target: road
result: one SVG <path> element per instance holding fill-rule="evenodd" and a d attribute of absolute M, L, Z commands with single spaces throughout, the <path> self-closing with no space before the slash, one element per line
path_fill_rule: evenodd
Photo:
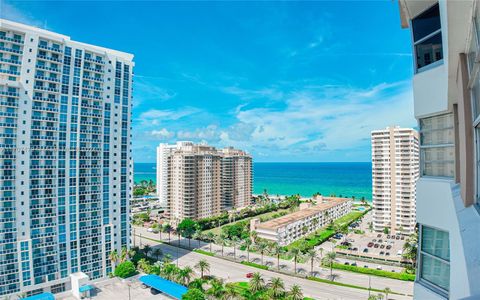
<path fill-rule="evenodd" d="M 260 272 L 266 280 L 275 277 L 279 277 L 283 279 L 287 289 L 294 284 L 300 284 L 305 295 L 317 299 L 368 299 L 368 291 L 321 283 L 309 280 L 251 267 L 217 257 L 212 257 L 183 249 L 142 238 L 141 243 L 156 247 L 160 247 L 164 254 L 171 254 L 175 264 L 177 261 L 177 257 L 181 257 L 178 261 L 180 267 L 188 265 L 192 267 L 201 259 L 206 259 L 210 264 L 210 273 L 216 276 L 223 278 L 229 282 L 246 281 L 245 274 L 252 272 Z M 371 276 L 371 287 L 381 289 L 388 287 L 394 291 L 407 294 L 413 294 L 413 284 L 410 282 L 406 282 Z M 369 276 L 355 273 L 333 270 L 336 277 L 336 281 L 368 287 L 369 281 Z M 159 240 L 159 235 L 147 232 L 144 228 L 135 227 L 136 235 L 142 234 L 143 237 L 147 237 Z M 317 272 L 317 277 L 327 278 L 331 271 L 316 266 L 313 271 Z M 306 264 L 297 264 L 297 270 L 301 273 L 306 274 L 307 270 L 311 270 Z M 293 263 L 289 261 L 281 261 L 282 268 L 288 270 L 293 270 Z M 250 260 L 259 263 L 261 259 L 259 255 L 251 253 Z M 264 264 L 276 265 L 276 259 L 272 258 L 265 258 Z M 411 297 L 395 295 L 390 295 L 388 299 L 411 299 Z M 224 255 L 233 255 L 233 249 L 225 246 Z M 237 258 L 241 257 L 246 259 L 246 254 L 242 251 L 236 250 Z M 202 242 L 200 245 L 203 250 L 209 251 L 211 246 Z M 140 239 L 137 235 L 135 241 L 135 245 L 140 245 Z M 213 251 L 221 251 L 221 247 L 214 245 Z M 187 247 L 188 241 L 181 239 L 181 244 Z M 198 242 L 192 240 L 192 246 L 198 246 Z M 169 238 L 165 234 L 164 239 Z"/>

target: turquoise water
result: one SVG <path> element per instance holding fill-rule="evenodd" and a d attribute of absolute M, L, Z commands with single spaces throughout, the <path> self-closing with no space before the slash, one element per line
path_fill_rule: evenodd
<path fill-rule="evenodd" d="M 269 194 L 274 195 L 284 195 L 299 194 L 303 196 L 308 197 L 317 192 L 326 195 L 334 194 L 337 196 L 351 197 L 371 199 L 372 192 L 371 171 L 371 163 L 360 163 L 254 163 L 254 194 L 261 194 L 266 189 Z M 155 180 L 156 165 L 153 163 L 136 163 L 134 167 L 134 181 L 138 182 L 141 180 Z"/>

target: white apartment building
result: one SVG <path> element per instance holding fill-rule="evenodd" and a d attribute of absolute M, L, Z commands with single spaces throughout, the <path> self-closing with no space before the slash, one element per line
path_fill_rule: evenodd
<path fill-rule="evenodd" d="M 402 28 L 410 27 L 414 54 L 414 73 L 413 77 L 414 111 L 420 127 L 420 178 L 417 183 L 416 213 L 419 226 L 419 247 L 417 265 L 417 277 L 414 288 L 414 299 L 480 299 L 480 160 L 480 4 L 478 0 L 449 1 L 423 1 L 399 0 Z"/>
<path fill-rule="evenodd" d="M 260 224 L 258 219 L 251 220 L 250 227 L 252 231 L 256 231 L 259 237 L 276 242 L 281 246 L 285 246 L 304 236 L 330 224 L 334 220 L 339 218 L 347 214 L 351 211 L 352 199 L 346 198 L 336 198 L 319 196 L 316 204 L 305 207 L 300 206 L 300 210 L 272 220 Z"/>
<path fill-rule="evenodd" d="M 131 155 L 130 134 L 133 55 L 74 41 L 67 36 L 5 20 L 0 21 L 0 295 L 24 292 L 28 295 L 49 291 L 55 293 L 70 289 L 70 275 L 82 271 L 91 279 L 103 278 L 112 270 L 108 254 L 114 249 L 120 250 L 122 246 L 129 246 L 129 200 L 131 192 Z"/>
<path fill-rule="evenodd" d="M 381 130 L 372 131 L 371 135 L 372 153 L 372 180 L 373 226 L 375 231 L 382 231 L 387 227 L 391 233 L 397 233 L 410 234 L 414 232 L 416 223 L 415 216 L 416 207 L 415 204 L 415 185 L 419 175 L 419 149 L 418 132 L 409 128 L 402 128 L 394 126 Z"/>
<path fill-rule="evenodd" d="M 166 202 L 166 215 L 174 226 L 186 218 L 199 219 L 213 216 L 234 208 L 247 206 L 251 203 L 252 188 L 251 179 L 252 157 L 243 151 L 231 148 L 217 149 L 211 146 L 184 141 L 186 142 L 178 142 L 174 145 L 160 144 L 157 149 L 157 192 L 161 200 Z"/>

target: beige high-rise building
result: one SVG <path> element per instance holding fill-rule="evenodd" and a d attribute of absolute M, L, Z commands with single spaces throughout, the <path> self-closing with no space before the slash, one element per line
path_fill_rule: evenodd
<path fill-rule="evenodd" d="M 211 146 L 189 142 L 179 142 L 175 145 L 161 144 L 157 149 L 157 178 L 161 179 L 157 184 L 157 192 L 166 203 L 166 214 L 174 226 L 186 218 L 199 219 L 213 216 L 234 208 L 244 207 L 250 204 L 252 192 L 252 157 L 243 151 L 231 148 L 217 149 Z"/>
<path fill-rule="evenodd" d="M 381 231 L 385 228 L 389 229 L 391 233 L 400 233 L 409 234 L 415 231 L 415 216 L 416 207 L 415 200 L 415 183 L 419 176 L 419 149 L 418 132 L 412 129 L 395 127 L 388 127 L 382 130 L 372 131 L 371 135 L 372 149 L 372 185 L 373 207 L 373 226 L 375 231 Z"/>

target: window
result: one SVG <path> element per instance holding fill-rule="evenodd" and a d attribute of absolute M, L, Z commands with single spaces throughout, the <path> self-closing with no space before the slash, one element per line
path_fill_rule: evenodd
<path fill-rule="evenodd" d="M 416 57 L 416 67 L 417 71 L 427 66 L 437 62 L 441 62 L 443 58 L 441 27 L 439 7 L 438 3 L 433 6 L 412 20 L 412 26 L 413 40 Z"/>
<path fill-rule="evenodd" d="M 449 177 L 454 177 L 455 173 L 455 167 L 454 124 L 453 113 L 426 118 L 420 119 L 420 138 L 421 168 L 422 176 Z"/>
<path fill-rule="evenodd" d="M 480 8 L 477 6 L 471 29 L 469 50 L 467 56 L 468 63 L 469 81 L 468 86 L 471 91 L 472 105 L 473 117 L 472 115 L 475 141 L 476 172 L 476 202 L 480 205 L 480 78 L 479 74 L 480 64 Z"/>
<path fill-rule="evenodd" d="M 420 229 L 421 230 L 419 256 L 419 273 L 420 275 L 419 282 L 429 287 L 444 296 L 448 296 L 450 277 L 450 261 L 449 238 L 448 232 L 443 231 L 422 225 Z"/>

